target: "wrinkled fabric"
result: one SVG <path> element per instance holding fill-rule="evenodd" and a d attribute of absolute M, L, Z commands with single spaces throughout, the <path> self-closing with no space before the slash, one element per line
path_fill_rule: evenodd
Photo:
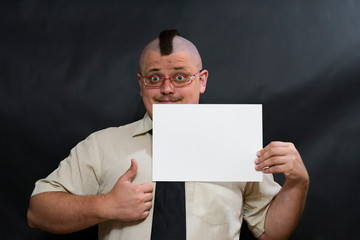
<path fill-rule="evenodd" d="M 156 183 L 152 181 L 152 138 L 148 131 L 152 129 L 152 122 L 147 113 L 142 120 L 120 127 L 108 128 L 94 133 L 74 147 L 71 151 L 69 156 L 60 163 L 59 167 L 46 178 L 37 181 L 32 195 L 50 191 L 61 191 L 79 195 L 92 195 L 108 193 L 121 175 L 123 175 L 130 166 L 132 157 L 138 161 L 138 172 L 134 179 L 132 184 L 151 183 L 156 188 Z M 264 175 L 263 182 L 246 183 L 242 182 L 231 183 L 201 182 L 185 182 L 186 208 L 186 234 L 188 240 L 217 239 L 239 239 L 240 226 L 244 217 L 250 229 L 256 237 L 264 233 L 264 224 L 266 212 L 272 199 L 281 188 L 273 179 L 272 175 Z M 139 240 L 150 239 L 153 215 L 153 207 L 145 220 L 128 222 L 110 221 L 99 224 L 99 240 L 114 240 L 125 239 Z"/>

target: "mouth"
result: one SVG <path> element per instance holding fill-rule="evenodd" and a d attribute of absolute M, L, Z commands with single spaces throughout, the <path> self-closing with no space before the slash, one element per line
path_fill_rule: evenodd
<path fill-rule="evenodd" d="M 163 104 L 172 104 L 177 102 L 179 101 L 173 100 L 160 100 L 162 101 L 158 101 L 158 103 Z"/>
<path fill-rule="evenodd" d="M 158 99 L 153 99 L 157 102 L 161 104 L 171 104 L 176 103 L 182 100 L 182 98 L 162 98 Z"/>

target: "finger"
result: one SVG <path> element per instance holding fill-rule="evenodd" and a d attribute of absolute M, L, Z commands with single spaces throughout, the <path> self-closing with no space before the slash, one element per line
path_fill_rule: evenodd
<path fill-rule="evenodd" d="M 285 155 L 289 148 L 294 147 L 294 146 L 292 143 L 276 141 L 272 141 L 274 142 L 269 143 L 266 147 L 258 151 L 256 154 L 258 158 L 265 157 L 265 158 L 271 156 L 272 152 L 273 151 L 277 151 L 277 149 L 282 149 L 282 152 L 281 152 L 277 154 L 284 155 Z M 276 152 L 275 153 L 276 155 Z"/>
<path fill-rule="evenodd" d="M 261 154 L 260 151 L 257 153 L 257 157 L 255 160 L 255 164 L 257 164 L 257 165 L 267 160 L 272 157 L 279 156 L 285 156 L 286 154 L 286 148 L 280 147 L 276 148 L 264 148 L 263 152 Z"/>
<path fill-rule="evenodd" d="M 145 202 L 149 202 L 150 201 L 151 202 L 153 198 L 153 194 L 151 193 L 145 193 L 144 196 L 144 200 Z"/>
<path fill-rule="evenodd" d="M 286 169 L 287 168 L 283 165 L 275 165 L 277 166 L 273 166 L 268 168 L 263 169 L 262 172 L 267 174 L 278 173 L 284 173 Z"/>
<path fill-rule="evenodd" d="M 145 211 L 149 211 L 152 207 L 152 203 L 150 200 L 149 202 L 145 202 L 144 207 Z"/>
<path fill-rule="evenodd" d="M 266 146 L 262 149 L 257 152 L 257 156 L 259 157 L 261 156 L 270 149 L 273 148 L 282 147 L 286 147 L 288 143 L 279 141 L 273 141 L 271 142 Z"/>
<path fill-rule="evenodd" d="M 280 165 L 282 165 L 286 164 L 286 157 L 280 156 L 276 157 L 272 157 L 268 159 L 267 160 L 257 164 L 255 168 L 259 171 L 259 170 L 263 170 L 263 169 Z"/>
<path fill-rule="evenodd" d="M 142 183 L 144 184 L 140 184 L 139 186 L 143 191 L 145 193 L 152 193 L 153 191 L 153 187 L 152 185 L 147 183 Z"/>
<path fill-rule="evenodd" d="M 135 159 L 131 159 L 131 165 L 129 169 L 120 177 L 120 181 L 124 181 L 131 182 L 135 176 L 137 172 L 138 168 L 138 165 Z"/>
<path fill-rule="evenodd" d="M 146 202 L 144 205 L 144 210 L 140 217 L 140 219 L 144 219 L 148 217 L 150 212 L 150 210 L 152 207 L 152 203 L 150 202 Z"/>
<path fill-rule="evenodd" d="M 138 220 L 143 219 L 144 219 L 148 217 L 149 215 L 149 211 L 144 211 L 140 219 Z"/>
<path fill-rule="evenodd" d="M 270 148 L 261 155 L 263 156 L 258 157 L 259 161 L 258 162 L 266 161 L 268 159 L 272 157 L 279 156 L 285 156 L 288 152 L 288 148 L 282 147 L 272 147 L 274 148 Z"/>

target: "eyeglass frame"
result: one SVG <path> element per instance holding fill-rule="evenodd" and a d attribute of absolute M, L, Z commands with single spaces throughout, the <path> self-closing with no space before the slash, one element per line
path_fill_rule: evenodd
<path fill-rule="evenodd" d="M 170 77 L 161 77 L 159 76 L 160 79 L 162 79 L 162 81 L 160 85 L 158 86 L 150 86 L 146 84 L 145 79 L 153 77 L 154 76 L 142 76 L 142 75 L 140 72 L 139 74 L 141 77 L 145 86 L 145 87 L 154 89 L 159 88 L 160 88 L 164 85 L 165 81 L 166 80 L 168 79 L 172 85 L 173 86 L 176 88 L 182 88 L 187 86 L 191 84 L 196 77 L 196 75 L 198 75 L 204 70 L 202 69 L 196 73 L 192 75 L 180 75 L 182 74 L 172 76 Z M 188 83 L 183 86 L 176 86 L 173 84 L 173 80 L 171 78 L 178 76 L 183 76 L 190 77 L 190 81 Z"/>

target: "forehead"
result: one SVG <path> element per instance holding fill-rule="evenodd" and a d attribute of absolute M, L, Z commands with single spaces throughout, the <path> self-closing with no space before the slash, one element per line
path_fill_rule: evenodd
<path fill-rule="evenodd" d="M 171 70 L 179 68 L 181 68 L 185 69 L 189 71 L 196 71 L 196 66 L 191 58 L 189 53 L 186 51 L 175 52 L 169 55 L 165 55 L 165 56 L 156 51 L 148 51 L 145 56 L 144 59 L 142 69 L 143 73 L 145 74 L 153 69 L 157 69 L 160 71 L 164 71 Z"/>

